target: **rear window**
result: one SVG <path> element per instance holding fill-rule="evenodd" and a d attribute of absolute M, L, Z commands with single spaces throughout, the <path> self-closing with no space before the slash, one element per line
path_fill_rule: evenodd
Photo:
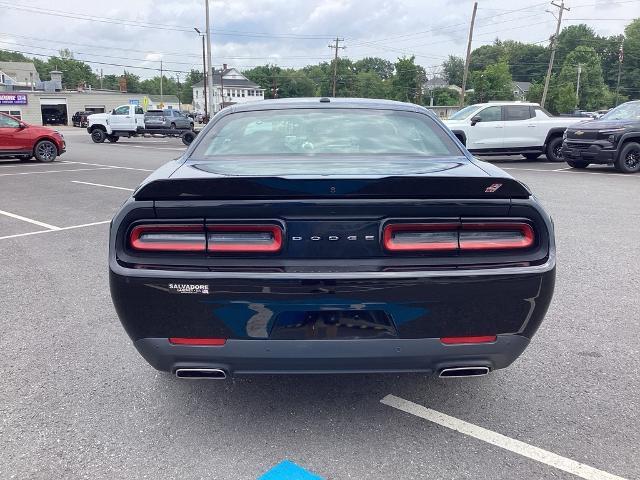
<path fill-rule="evenodd" d="M 156 111 L 150 110 L 152 111 L 147 111 L 145 115 L 148 116 L 164 116 L 164 115 L 163 111 Z"/>
<path fill-rule="evenodd" d="M 458 156 L 462 153 L 439 124 L 426 115 L 404 111 L 361 109 L 292 109 L 288 110 L 270 110 L 234 113 L 223 117 L 205 136 L 195 149 L 192 159 L 210 159 L 218 157 L 261 157 L 284 156 L 290 157 L 339 156 L 391 156 L 395 155 L 429 157 Z"/>

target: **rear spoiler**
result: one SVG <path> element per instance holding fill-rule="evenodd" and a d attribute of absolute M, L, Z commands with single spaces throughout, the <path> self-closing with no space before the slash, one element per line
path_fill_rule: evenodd
<path fill-rule="evenodd" d="M 529 198 L 531 193 L 525 185 L 512 178 L 484 177 L 408 176 L 397 176 L 378 178 L 313 178 L 261 177 L 228 177 L 181 179 L 157 179 L 141 186 L 132 194 L 136 200 L 176 200 L 259 199 L 356 198 L 422 198 L 451 199 L 522 199 Z"/>

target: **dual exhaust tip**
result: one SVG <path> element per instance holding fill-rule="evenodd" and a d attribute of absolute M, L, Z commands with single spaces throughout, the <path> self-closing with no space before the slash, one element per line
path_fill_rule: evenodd
<path fill-rule="evenodd" d="M 222 380 L 226 379 L 227 375 L 225 371 L 221 369 L 201 368 L 180 368 L 175 371 L 176 377 L 184 379 L 199 379 Z M 467 366 L 465 367 L 459 367 L 445 368 L 440 371 L 439 378 L 453 378 L 483 376 L 490 373 L 490 368 L 485 366 Z"/>

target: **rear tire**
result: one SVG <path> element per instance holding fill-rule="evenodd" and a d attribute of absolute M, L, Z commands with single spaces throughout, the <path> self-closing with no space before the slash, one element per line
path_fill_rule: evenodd
<path fill-rule="evenodd" d="M 110 136 L 107 136 L 107 140 L 111 143 L 115 143 L 119 140 L 119 136 L 112 135 L 108 135 Z"/>
<path fill-rule="evenodd" d="M 562 156 L 561 151 L 563 140 L 561 136 L 557 136 L 550 139 L 547 145 L 545 153 L 548 161 L 555 162 L 560 162 L 564 161 Z"/>
<path fill-rule="evenodd" d="M 624 144 L 618 155 L 618 156 L 614 163 L 614 166 L 617 171 L 627 174 L 640 172 L 640 144 L 635 142 L 629 142 Z"/>
<path fill-rule="evenodd" d="M 578 161 L 569 161 L 565 162 L 572 168 L 579 169 L 583 169 L 588 168 L 589 164 L 588 162 Z"/>
<path fill-rule="evenodd" d="M 526 154 L 522 154 L 522 155 L 526 160 L 533 161 L 537 160 L 541 155 L 542 154 L 536 153 L 524 153 Z"/>
<path fill-rule="evenodd" d="M 96 143 L 102 143 L 104 142 L 106 138 L 106 134 L 103 130 L 99 129 L 94 129 L 91 133 L 91 137 L 93 142 Z"/>
<path fill-rule="evenodd" d="M 192 131 L 187 131 L 181 135 L 181 139 L 183 143 L 187 146 L 188 146 L 192 143 L 196 136 L 194 132 Z"/>
<path fill-rule="evenodd" d="M 56 145 L 52 142 L 48 140 L 41 140 L 35 145 L 34 152 L 36 159 L 40 162 L 52 162 L 56 159 L 57 155 L 57 149 Z"/>

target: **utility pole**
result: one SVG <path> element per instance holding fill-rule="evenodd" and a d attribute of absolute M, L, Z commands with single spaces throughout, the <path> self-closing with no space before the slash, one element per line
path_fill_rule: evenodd
<path fill-rule="evenodd" d="M 344 40 L 336 36 L 335 43 L 328 46 L 330 48 L 335 49 L 334 60 L 333 82 L 332 91 L 332 96 L 336 98 L 337 71 L 338 61 L 338 49 L 345 49 L 345 46 L 339 46 L 339 42 L 344 42 Z"/>
<path fill-rule="evenodd" d="M 180 73 L 176 73 L 177 83 L 178 90 L 177 97 L 178 95 L 179 111 L 181 111 L 182 110 L 181 105 L 181 101 L 180 97 L 182 92 L 181 93 L 180 78 Z"/>
<path fill-rule="evenodd" d="M 582 64 L 578 63 L 577 70 L 577 77 L 576 96 L 576 104 L 575 108 L 578 109 L 579 103 L 579 96 L 580 84 L 581 70 L 581 65 Z"/>
<path fill-rule="evenodd" d="M 619 51 L 619 62 L 618 66 L 617 83 L 616 90 L 615 105 L 613 106 L 617 106 L 618 104 L 619 93 L 621 76 L 621 69 L 624 57 L 623 44 L 624 43 L 621 43 Z"/>
<path fill-rule="evenodd" d="M 423 78 L 421 72 L 417 72 L 416 87 L 416 104 L 421 105 L 422 103 L 422 88 Z"/>
<path fill-rule="evenodd" d="M 226 64 L 223 64 L 221 71 L 220 77 L 221 91 L 221 109 L 225 107 L 224 102 L 224 82 L 223 77 L 226 70 Z"/>
<path fill-rule="evenodd" d="M 211 30 L 209 8 L 209 0 L 205 0 L 206 22 L 207 51 L 207 68 L 208 90 L 208 103 L 209 109 L 207 112 L 207 117 L 210 118 L 213 111 L 213 67 L 212 62 L 211 39 Z"/>
<path fill-rule="evenodd" d="M 163 63 L 161 59 L 160 61 L 160 100 L 162 107 L 160 108 L 164 108 L 163 95 Z"/>
<path fill-rule="evenodd" d="M 102 91 L 103 87 L 103 70 L 101 67 L 100 72 L 100 88 Z"/>
<path fill-rule="evenodd" d="M 551 4 L 559 9 L 559 13 L 557 19 L 556 31 L 554 36 L 552 38 L 552 49 L 543 91 L 541 102 L 541 106 L 544 108 L 548 91 L 551 74 L 558 42 L 558 38 L 560 31 L 563 12 L 565 10 L 570 11 L 570 8 L 564 7 L 564 0 L 558 5 L 552 1 Z"/>
<path fill-rule="evenodd" d="M 474 2 L 472 17 L 469 30 L 467 50 L 464 70 L 463 74 L 462 89 L 460 95 L 460 108 L 464 107 L 465 93 L 468 74 L 470 61 L 471 49 L 473 33 L 477 9 L 477 2 Z"/>
<path fill-rule="evenodd" d="M 198 28 L 194 27 L 194 30 L 201 36 L 202 42 L 202 51 L 203 73 L 204 100 L 204 114 L 206 117 L 208 110 L 207 85 L 207 77 L 208 79 L 206 64 L 205 34 L 204 36 Z"/>
<path fill-rule="evenodd" d="M 272 98 L 274 99 L 278 98 L 278 91 L 276 78 L 274 73 L 272 73 Z"/>

